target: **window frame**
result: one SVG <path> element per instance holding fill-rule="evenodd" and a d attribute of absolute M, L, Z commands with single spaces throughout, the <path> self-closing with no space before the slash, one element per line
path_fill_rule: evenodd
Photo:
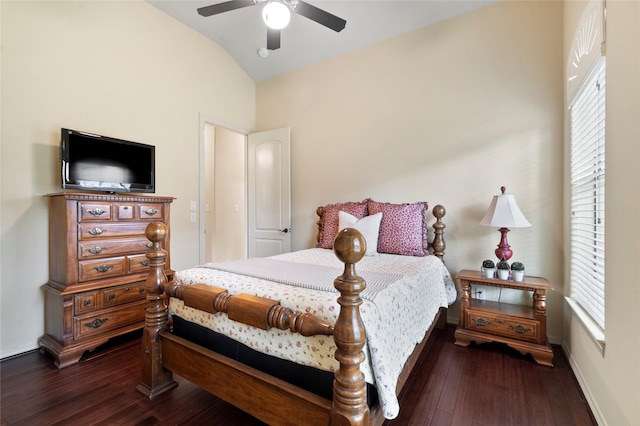
<path fill-rule="evenodd" d="M 569 305 L 593 337 L 603 353 L 605 345 L 605 257 L 605 175 L 606 129 L 605 124 L 606 110 L 605 106 L 606 88 L 606 56 L 600 56 L 593 64 L 591 72 L 582 85 L 576 92 L 570 107 L 570 171 L 569 175 L 570 201 L 570 249 L 569 262 L 570 296 L 566 299 Z"/>

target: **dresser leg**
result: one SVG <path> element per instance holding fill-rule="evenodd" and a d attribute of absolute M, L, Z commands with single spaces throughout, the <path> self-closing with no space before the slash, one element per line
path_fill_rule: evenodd
<path fill-rule="evenodd" d="M 55 339 L 49 335 L 45 335 L 39 339 L 39 344 L 41 347 L 41 351 L 43 350 L 51 354 L 54 358 L 54 365 L 59 369 L 61 369 L 78 363 L 85 352 L 90 352 L 94 350 L 99 346 L 107 342 L 109 339 L 105 339 L 91 342 L 91 344 L 85 345 L 63 346 Z"/>

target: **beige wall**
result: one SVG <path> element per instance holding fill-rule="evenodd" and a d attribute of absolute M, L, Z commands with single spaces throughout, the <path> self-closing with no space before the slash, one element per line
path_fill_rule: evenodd
<path fill-rule="evenodd" d="M 640 324 L 640 290 L 639 286 L 640 268 L 640 25 L 640 1 L 607 0 L 606 55 L 607 90 L 606 95 L 606 192 L 605 333 L 606 344 L 604 354 L 600 351 L 582 324 L 566 304 L 565 308 L 564 337 L 563 345 L 586 396 L 600 424 L 617 425 L 640 425 Z M 582 1 L 567 1 L 564 10 L 564 35 L 565 57 L 567 57 L 578 22 L 587 3 Z M 567 146 L 569 130 L 567 124 L 565 142 Z"/>
<path fill-rule="evenodd" d="M 498 230 L 477 225 L 502 184 L 513 194 L 532 227 L 513 229 L 508 236 L 517 260 L 525 262 L 529 274 L 547 276 L 557 290 L 548 296 L 549 334 L 559 342 L 562 335 L 562 114 L 563 103 L 562 4 L 558 2 L 506 2 L 489 7 L 257 84 L 257 129 L 292 126 L 293 249 L 300 249 L 314 244 L 316 205 L 371 197 L 379 201 L 400 202 L 428 201 L 432 207 L 439 202 L 446 207 L 447 267 L 453 272 L 463 268 L 478 268 L 484 258 L 495 258 L 493 251 L 500 240 Z M 505 290 L 501 300 L 519 299 L 520 293 Z M 450 321 L 456 321 L 460 311 L 456 306 L 448 312 Z M 495 289 L 486 296 L 499 297 Z"/>
<path fill-rule="evenodd" d="M 1 357 L 35 348 L 44 330 L 43 296 L 40 288 L 48 279 L 47 204 L 42 195 L 60 190 L 58 150 L 60 127 L 67 127 L 156 145 L 157 194 L 178 197 L 172 208 L 172 267 L 182 269 L 198 263 L 198 223 L 190 223 L 190 200 L 198 200 L 200 114 L 209 116 L 238 128 L 253 129 L 255 113 L 255 84 L 222 48 L 142 1 L 76 2 L 0 2 L 2 47 L 1 212 Z"/>

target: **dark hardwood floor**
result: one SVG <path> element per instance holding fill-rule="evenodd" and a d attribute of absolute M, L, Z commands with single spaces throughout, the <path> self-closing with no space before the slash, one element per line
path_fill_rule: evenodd
<path fill-rule="evenodd" d="M 140 353 L 139 334 L 110 343 L 88 355 L 78 364 L 59 371 L 53 366 L 51 357 L 35 351 L 0 362 L 1 386 L 0 416 L 2 425 L 246 425 L 263 424 L 179 377 L 179 387 L 150 401 L 134 390 L 140 378 Z M 466 349 L 453 344 L 453 325 L 444 330 L 437 330 L 432 337 L 430 350 L 418 363 L 418 369 L 400 398 L 401 412 L 397 419 L 384 423 L 389 426 L 410 425 L 486 425 L 596 425 L 594 420 L 564 356 L 558 347 L 554 347 L 554 368 L 539 366 L 530 358 L 499 344 L 472 345 Z"/>

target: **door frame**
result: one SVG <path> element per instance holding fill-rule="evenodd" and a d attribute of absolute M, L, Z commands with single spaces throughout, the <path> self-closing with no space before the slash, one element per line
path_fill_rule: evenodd
<path fill-rule="evenodd" d="M 206 198 L 205 191 L 206 186 L 205 181 L 205 128 L 207 124 L 223 128 L 244 135 L 245 150 L 247 142 L 247 135 L 252 132 L 248 129 L 246 129 L 224 123 L 210 116 L 200 113 L 199 116 L 199 163 L 198 216 L 199 264 L 205 263 L 205 246 L 206 242 L 205 227 L 205 202 Z M 246 185 L 246 172 L 245 174 L 245 187 Z"/>

